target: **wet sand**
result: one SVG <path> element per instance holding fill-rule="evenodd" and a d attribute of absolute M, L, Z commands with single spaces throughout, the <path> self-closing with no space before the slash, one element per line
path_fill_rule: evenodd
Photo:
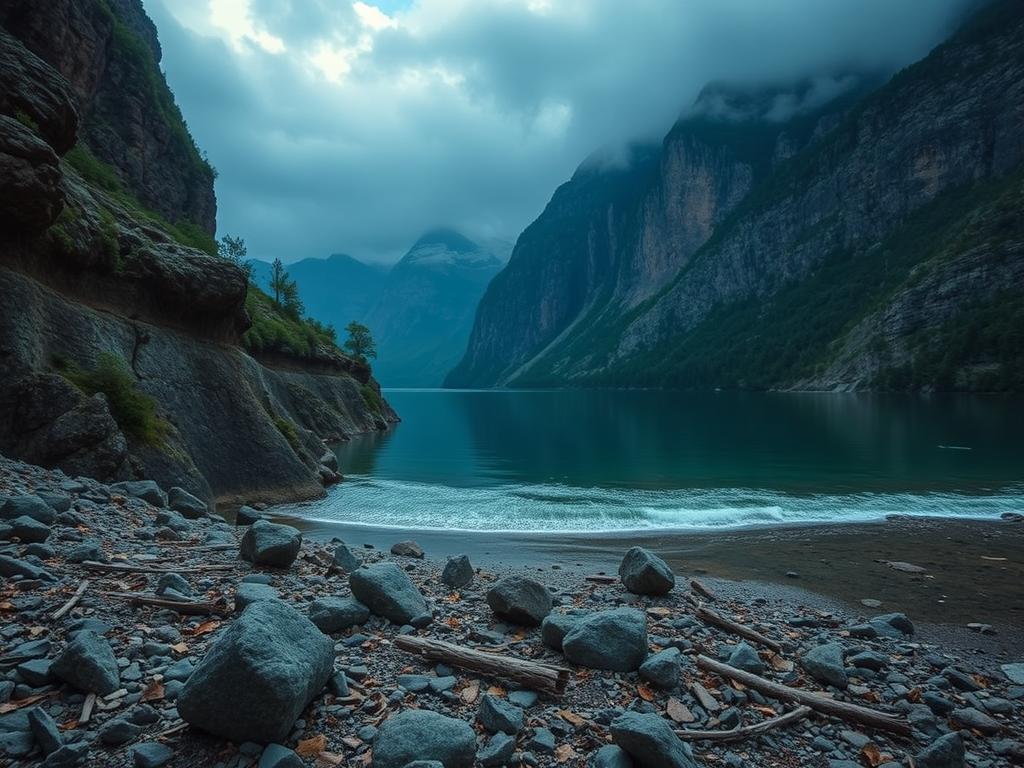
<path fill-rule="evenodd" d="M 479 566 L 615 573 L 624 548 L 639 543 L 663 556 L 680 576 L 699 576 L 719 589 L 749 594 L 759 591 L 846 614 L 867 616 L 896 611 L 906 612 L 920 627 L 922 636 L 988 652 L 1018 656 L 1024 653 L 1024 523 L 921 518 L 870 523 L 739 529 L 717 532 L 614 533 L 589 535 L 478 533 L 408 530 L 316 522 L 290 517 L 282 519 L 318 539 L 340 538 L 350 545 L 386 548 L 397 541 L 413 537 L 435 559 L 465 552 Z M 907 562 L 927 569 L 921 573 L 906 573 L 893 569 L 882 561 Z M 983 635 L 965 628 L 971 622 L 991 624 L 996 634 Z M 862 599 L 879 600 L 881 607 L 864 607 Z"/>

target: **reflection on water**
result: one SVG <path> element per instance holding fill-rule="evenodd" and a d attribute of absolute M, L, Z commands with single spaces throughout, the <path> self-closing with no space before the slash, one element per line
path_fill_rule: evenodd
<path fill-rule="evenodd" d="M 436 391 L 393 391 L 385 393 L 404 419 L 392 432 L 355 439 L 336 448 L 346 481 L 323 502 L 300 510 L 306 516 L 394 526 L 519 530 L 608 530 L 644 528 L 719 527 L 796 522 L 877 519 L 891 513 L 986 517 L 1024 509 L 1024 447 L 1019 439 L 1024 427 L 1024 401 L 991 397 L 930 397 L 761 393 L 690 393 L 631 391 L 456 392 Z"/>

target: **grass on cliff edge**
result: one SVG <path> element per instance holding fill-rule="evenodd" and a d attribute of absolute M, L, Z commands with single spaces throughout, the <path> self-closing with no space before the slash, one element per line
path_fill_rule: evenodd
<path fill-rule="evenodd" d="M 311 318 L 297 318 L 289 315 L 276 305 L 272 298 L 250 282 L 245 304 L 253 325 L 242 337 L 245 348 L 254 352 L 277 352 L 303 357 L 313 357 L 318 346 L 322 345 L 331 348 L 336 348 L 336 334 L 332 326 L 322 324 Z"/>
<path fill-rule="evenodd" d="M 70 361 L 62 360 L 55 361 L 56 370 L 86 395 L 91 396 L 101 392 L 105 395 L 112 415 L 121 430 L 128 436 L 148 445 L 157 446 L 163 443 L 170 430 L 170 424 L 157 414 L 157 404 L 154 398 L 138 390 L 129 366 L 124 359 L 114 353 L 100 353 L 96 367 L 90 370 L 84 370 Z"/>

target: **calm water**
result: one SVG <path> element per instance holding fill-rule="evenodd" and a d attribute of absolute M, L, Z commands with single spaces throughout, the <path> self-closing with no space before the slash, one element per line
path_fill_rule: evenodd
<path fill-rule="evenodd" d="M 332 490 L 326 500 L 294 509 L 296 514 L 312 519 L 396 527 L 450 530 L 597 531 L 652 529 L 710 529 L 782 523 L 872 520 L 891 514 L 996 517 L 1003 512 L 1024 510 L 1024 400 L 990 397 L 929 397 L 753 393 L 429 391 L 396 390 L 385 393 L 404 420 L 392 432 L 357 439 L 336 448 L 346 482 Z"/>

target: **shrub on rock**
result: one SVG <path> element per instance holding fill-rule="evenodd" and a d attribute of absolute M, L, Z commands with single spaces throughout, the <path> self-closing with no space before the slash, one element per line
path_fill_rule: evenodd
<path fill-rule="evenodd" d="M 286 739 L 296 719 L 325 685 L 332 674 L 335 654 L 332 641 L 304 616 L 283 601 L 267 600 L 251 604 L 216 641 L 199 663 L 179 694 L 177 708 L 181 717 L 195 727 L 234 742 L 279 742 Z"/>

